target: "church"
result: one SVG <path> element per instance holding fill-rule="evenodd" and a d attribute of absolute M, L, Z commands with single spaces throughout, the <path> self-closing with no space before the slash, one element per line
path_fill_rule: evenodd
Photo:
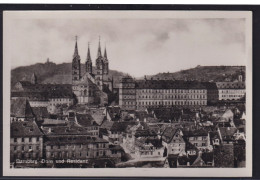
<path fill-rule="evenodd" d="M 109 77 L 109 61 L 108 61 L 106 48 L 105 48 L 103 56 L 101 51 L 100 38 L 99 41 L 98 50 L 97 54 L 96 63 L 96 67 L 95 72 L 92 66 L 92 62 L 89 44 L 87 54 L 85 65 L 85 72 L 81 74 L 81 61 L 80 56 L 78 51 L 77 38 L 76 40 L 75 47 L 73 56 L 72 65 L 72 90 L 76 97 L 78 105 L 79 104 L 94 105 L 98 105 L 103 106 L 108 103 L 108 95 L 113 89 L 113 77 L 111 80 Z"/>

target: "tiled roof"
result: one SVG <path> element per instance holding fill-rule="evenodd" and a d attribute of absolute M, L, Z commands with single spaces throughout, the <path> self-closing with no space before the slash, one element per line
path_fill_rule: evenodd
<path fill-rule="evenodd" d="M 114 123 L 113 121 L 103 121 L 102 125 L 101 123 L 101 128 L 103 128 L 109 130 L 110 130 Z"/>
<path fill-rule="evenodd" d="M 243 82 L 216 82 L 217 88 L 220 89 L 245 89 L 245 83 Z"/>
<path fill-rule="evenodd" d="M 18 98 L 16 99 L 11 99 L 11 115 L 12 117 L 16 117 L 33 118 L 34 117 L 33 112 L 29 103 L 27 99 L 25 98 Z"/>
<path fill-rule="evenodd" d="M 34 97 L 41 100 L 41 99 L 54 98 L 71 98 L 73 97 L 72 86 L 71 84 L 27 84 L 27 83 L 23 86 L 25 90 L 21 92 L 12 92 L 12 97 L 23 96 L 23 97 L 28 96 L 26 97 L 32 98 Z"/>
<path fill-rule="evenodd" d="M 162 138 L 165 142 L 169 143 L 172 139 L 174 135 L 175 135 L 178 130 L 177 128 L 170 127 L 166 127 L 166 128 L 162 134 Z"/>
<path fill-rule="evenodd" d="M 199 136 L 207 136 L 208 134 L 208 132 L 206 130 L 202 129 L 196 129 L 198 130 L 188 131 L 183 131 L 184 136 L 188 137 Z"/>
<path fill-rule="evenodd" d="M 71 125 L 67 125 L 69 126 L 60 126 L 48 127 L 44 127 L 43 130 L 44 134 L 47 135 L 90 135 L 89 131 L 85 128 L 83 127 L 79 127 Z"/>
<path fill-rule="evenodd" d="M 220 133 L 222 137 L 223 140 L 231 140 L 233 139 L 233 135 L 236 133 L 237 129 L 238 128 L 232 127 L 219 127 Z"/>
<path fill-rule="evenodd" d="M 43 123 L 41 124 L 44 126 L 50 126 L 63 125 L 67 125 L 68 122 L 64 120 L 49 119 L 44 119 Z"/>
<path fill-rule="evenodd" d="M 79 125 L 86 127 L 92 126 L 96 126 L 98 125 L 90 114 L 76 114 L 76 118 Z"/>
<path fill-rule="evenodd" d="M 12 122 L 11 125 L 11 137 L 35 137 L 42 136 L 43 134 L 35 122 L 36 121 L 25 121 L 21 122 L 21 121 L 19 122 Z"/>
<path fill-rule="evenodd" d="M 121 132 L 125 132 L 127 128 L 128 125 L 136 125 L 137 123 L 138 122 L 129 121 L 126 121 L 122 122 L 114 122 L 110 130 L 113 131 Z"/>
<path fill-rule="evenodd" d="M 206 87 L 203 83 L 196 81 L 189 81 L 171 80 L 140 80 L 136 81 L 136 88 L 139 89 L 206 89 Z"/>
<path fill-rule="evenodd" d="M 36 117 L 38 121 L 39 120 L 42 118 L 48 118 L 49 116 L 49 114 L 47 110 L 47 107 L 32 107 L 33 113 Z"/>

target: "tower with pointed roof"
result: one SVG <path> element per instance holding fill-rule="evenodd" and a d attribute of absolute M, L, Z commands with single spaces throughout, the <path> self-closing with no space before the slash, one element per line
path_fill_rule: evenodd
<path fill-rule="evenodd" d="M 103 88 L 103 69 L 104 71 L 103 66 L 104 66 L 103 59 L 101 51 L 100 39 L 99 37 L 99 42 L 97 55 L 96 64 L 96 73 L 95 78 L 97 85 L 99 88 L 100 89 L 102 90 Z"/>
<path fill-rule="evenodd" d="M 88 49 L 86 63 L 86 72 L 92 74 L 93 73 L 92 70 L 92 62 L 90 53 L 89 44 L 88 45 Z"/>
<path fill-rule="evenodd" d="M 74 83 L 80 80 L 81 76 L 80 58 L 78 51 L 77 41 L 77 37 L 76 35 L 76 40 L 74 52 L 73 56 L 72 65 L 72 83 Z"/>
<path fill-rule="evenodd" d="M 109 64 L 107 56 L 106 46 L 105 48 L 104 53 L 103 63 L 104 61 L 104 74 L 107 75 L 108 75 L 109 71 Z"/>

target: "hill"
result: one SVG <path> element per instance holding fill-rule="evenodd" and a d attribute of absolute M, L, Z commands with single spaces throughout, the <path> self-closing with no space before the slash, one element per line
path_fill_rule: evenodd
<path fill-rule="evenodd" d="M 11 84 L 12 86 L 17 82 L 21 80 L 30 80 L 32 74 L 34 73 L 37 75 L 39 84 L 40 83 L 48 83 L 55 84 L 53 83 L 60 84 L 70 84 L 72 83 L 71 68 L 71 63 L 67 63 L 57 64 L 51 62 L 47 63 L 38 63 L 33 65 L 27 66 L 18 67 L 12 70 L 11 73 Z M 115 86 L 116 88 L 118 84 L 121 77 L 125 75 L 124 73 L 118 71 L 112 70 L 110 70 L 109 75 L 109 77 L 114 79 Z M 81 63 L 81 69 L 82 75 L 84 71 L 85 73 L 85 65 Z M 96 70 L 94 66 L 93 68 L 94 74 Z"/>
<path fill-rule="evenodd" d="M 21 80 L 30 80 L 31 75 L 34 73 L 38 76 L 38 82 L 41 83 L 71 84 L 72 80 L 71 73 L 71 63 L 67 63 L 57 64 L 51 62 L 45 63 L 38 63 L 33 65 L 20 67 L 16 68 L 11 71 L 11 82 L 12 86 L 17 82 Z M 210 81 L 231 81 L 236 80 L 239 74 L 242 70 L 243 75 L 245 75 L 245 66 L 197 66 L 197 67 L 172 73 L 168 72 L 169 73 L 159 73 L 155 75 L 150 76 L 146 76 L 147 79 L 153 78 L 154 79 L 164 79 L 187 80 Z M 115 87 L 118 87 L 118 83 L 122 76 L 126 75 L 125 73 L 114 70 L 110 70 L 110 74 L 109 75 L 111 79 L 113 75 Z M 85 66 L 83 63 L 81 66 L 81 72 L 85 72 Z M 95 74 L 95 67 L 92 68 Z"/>
<path fill-rule="evenodd" d="M 222 81 L 232 81 L 237 80 L 238 76 L 242 70 L 243 77 L 245 77 L 245 66 L 197 66 L 197 67 L 172 73 L 168 72 L 169 73 L 159 73 L 155 75 L 150 76 L 146 76 L 147 79 L 152 79 L 150 78 L 157 79 L 167 79 L 184 80 L 188 80 L 209 81 L 215 81 L 213 82 Z"/>

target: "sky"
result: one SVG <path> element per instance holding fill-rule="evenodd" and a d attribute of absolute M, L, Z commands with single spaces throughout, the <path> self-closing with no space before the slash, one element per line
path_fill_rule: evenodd
<path fill-rule="evenodd" d="M 175 72 L 181 70 L 195 67 L 198 65 L 204 66 L 217 65 L 246 65 L 245 34 L 245 19 L 241 18 L 187 18 L 168 18 L 160 19 L 152 18 L 148 19 L 128 18 L 115 18 L 111 19 L 101 18 L 93 18 L 89 19 L 83 15 L 81 18 L 74 19 L 66 18 L 32 18 L 12 19 L 8 24 L 8 33 L 5 34 L 6 42 L 4 45 L 9 50 L 5 60 L 10 61 L 12 68 L 46 62 L 48 57 L 51 61 L 57 64 L 67 62 L 71 62 L 75 44 L 75 36 L 78 35 L 78 43 L 79 53 L 82 63 L 86 61 L 88 43 L 90 43 L 91 58 L 94 66 L 97 53 L 98 41 L 100 35 L 102 52 L 103 52 L 106 45 L 110 69 L 121 71 L 136 77 L 155 74 L 162 72 Z"/>

